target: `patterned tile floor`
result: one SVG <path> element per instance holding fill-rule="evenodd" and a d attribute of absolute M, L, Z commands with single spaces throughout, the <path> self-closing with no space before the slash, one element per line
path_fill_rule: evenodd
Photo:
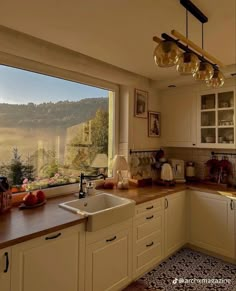
<path fill-rule="evenodd" d="M 193 291 L 197 290 L 202 291 L 212 291 L 210 290 L 219 291 L 223 290 L 232 291 L 236 291 L 236 265 L 225 262 L 221 260 L 187 248 L 183 248 L 151 271 L 146 274 L 141 278 L 127 287 L 124 291 L 135 291 L 153 290 L 172 291 L 177 290 L 182 291 L 189 290 Z M 201 282 L 196 279 L 205 279 L 206 281 Z M 225 282 L 220 281 L 225 279 Z"/>

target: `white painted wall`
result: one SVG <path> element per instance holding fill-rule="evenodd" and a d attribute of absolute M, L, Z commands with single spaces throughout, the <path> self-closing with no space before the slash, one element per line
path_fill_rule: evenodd
<path fill-rule="evenodd" d="M 138 149 L 154 149 L 159 147 L 160 142 L 160 138 L 151 138 L 147 136 L 148 120 L 134 117 L 134 89 L 137 88 L 149 92 L 149 110 L 156 111 L 160 111 L 160 104 L 158 94 L 158 90 L 153 87 L 149 79 L 81 54 L 33 37 L 20 33 L 2 26 L 0 26 L 0 60 L 1 64 L 13 66 L 43 73 L 81 82 L 88 84 L 92 84 L 99 87 L 108 88 L 117 91 L 120 87 L 119 126 L 119 131 L 118 135 L 119 145 L 119 151 L 127 155 L 129 148 Z"/>

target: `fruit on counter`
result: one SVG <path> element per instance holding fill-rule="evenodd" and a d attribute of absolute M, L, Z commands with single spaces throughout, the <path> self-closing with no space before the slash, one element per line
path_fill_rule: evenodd
<path fill-rule="evenodd" d="M 32 206 L 38 203 L 38 200 L 36 196 L 31 192 L 27 194 L 26 194 L 23 199 L 24 204 L 28 206 Z"/>
<path fill-rule="evenodd" d="M 104 189 L 113 189 L 114 185 L 114 183 L 112 182 L 105 182 L 103 186 Z"/>
<path fill-rule="evenodd" d="M 36 193 L 37 202 L 40 203 L 44 201 L 45 201 L 46 197 L 44 192 L 42 190 L 38 190 Z"/>

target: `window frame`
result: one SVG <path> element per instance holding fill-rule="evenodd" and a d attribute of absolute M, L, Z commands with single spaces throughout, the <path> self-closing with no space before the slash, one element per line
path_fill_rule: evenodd
<path fill-rule="evenodd" d="M 0 65 L 6 66 L 18 69 L 25 70 L 29 72 L 41 74 L 47 76 L 53 77 L 86 85 L 96 87 L 110 91 L 112 91 L 114 95 L 113 110 L 113 147 L 112 151 L 114 156 L 118 152 L 119 124 L 119 85 L 91 76 L 86 75 L 78 72 L 67 70 L 69 69 L 60 68 L 30 60 L 21 57 L 4 54 L 0 53 Z M 44 190 L 47 198 L 52 197 L 68 194 L 74 193 L 75 186 L 79 184 L 77 182 L 76 184 L 70 184 L 63 186 L 65 187 L 60 186 L 51 188 L 45 188 Z M 25 193 L 15 193 L 13 196 L 13 203 L 21 201 Z M 72 186 L 70 185 L 74 185 L 74 189 Z"/>

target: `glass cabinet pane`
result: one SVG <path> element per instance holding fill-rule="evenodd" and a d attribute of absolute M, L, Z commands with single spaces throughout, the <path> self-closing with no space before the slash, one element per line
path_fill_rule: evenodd
<path fill-rule="evenodd" d="M 216 132 L 215 128 L 202 128 L 201 131 L 201 143 L 215 143 L 216 141 Z"/>
<path fill-rule="evenodd" d="M 234 142 L 234 128 L 219 128 L 218 131 L 218 143 L 224 143 L 233 144 Z"/>
<path fill-rule="evenodd" d="M 201 112 L 201 126 L 215 126 L 216 124 L 216 119 L 215 115 L 216 117 L 215 111 L 208 111 L 206 112 Z"/>
<path fill-rule="evenodd" d="M 215 99 L 215 94 L 210 94 L 206 95 L 202 95 L 201 98 L 201 108 L 202 110 L 209 109 L 214 109 L 216 107 L 215 104 L 216 106 L 215 102 L 216 104 Z"/>
<path fill-rule="evenodd" d="M 219 110 L 218 113 L 218 125 L 221 126 L 225 126 L 234 125 L 234 111 L 233 109 L 231 110 Z"/>
<path fill-rule="evenodd" d="M 218 108 L 221 108 L 234 107 L 234 93 L 233 91 L 230 91 L 226 92 L 218 93 Z"/>

